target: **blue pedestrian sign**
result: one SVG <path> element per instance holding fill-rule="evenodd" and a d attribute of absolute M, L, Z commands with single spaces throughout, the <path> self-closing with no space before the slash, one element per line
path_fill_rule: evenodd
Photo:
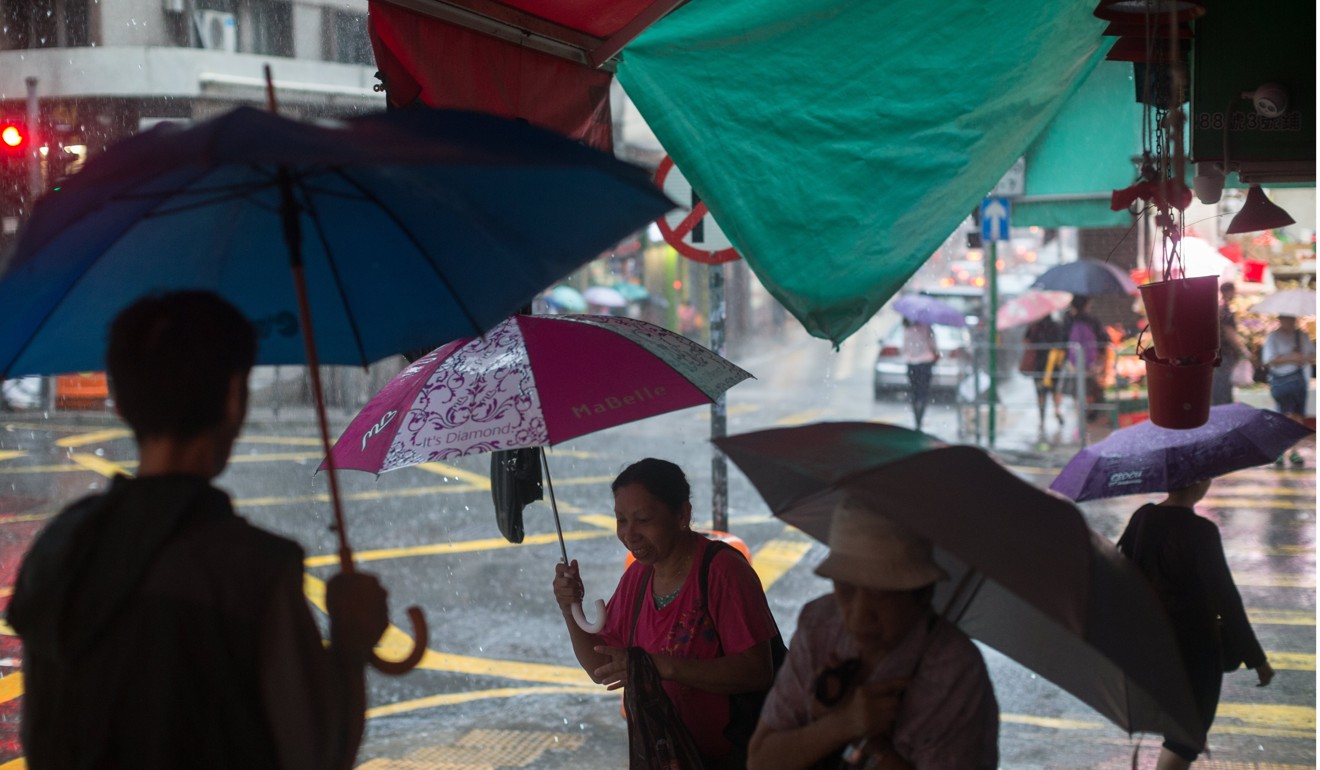
<path fill-rule="evenodd" d="M 1002 197 L 988 197 L 983 200 L 980 209 L 981 233 L 983 242 L 1006 241 L 1010 239 L 1009 233 L 1011 209 L 1011 203 L 1009 199 Z"/>

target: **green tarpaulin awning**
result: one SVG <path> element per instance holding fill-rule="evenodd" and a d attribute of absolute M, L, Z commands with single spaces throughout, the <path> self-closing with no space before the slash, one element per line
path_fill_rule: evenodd
<path fill-rule="evenodd" d="M 1104 23 L 1092 16 L 1093 3 L 1058 0 L 949 1 L 935 5 L 867 0 L 694 0 L 658 22 L 625 49 L 617 76 L 649 125 L 761 281 L 814 335 L 839 343 L 868 320 L 911 276 L 1041 132 L 1102 57 Z"/>

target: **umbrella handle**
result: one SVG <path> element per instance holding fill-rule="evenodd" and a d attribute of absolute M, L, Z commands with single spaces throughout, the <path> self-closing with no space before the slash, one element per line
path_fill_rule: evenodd
<path fill-rule="evenodd" d="M 398 676 L 406 673 L 416 667 L 427 651 L 429 639 L 429 630 L 422 610 L 416 606 L 409 606 L 407 611 L 414 633 L 414 647 L 407 657 L 398 661 L 386 660 L 379 657 L 374 650 L 370 653 L 369 661 L 372 667 L 384 674 Z"/>
<path fill-rule="evenodd" d="M 589 633 L 598 633 L 605 628 L 607 615 L 605 602 L 598 598 L 595 602 L 597 620 L 593 623 L 588 621 L 584 614 L 581 602 L 574 602 L 571 607 L 573 618 L 580 628 Z"/>

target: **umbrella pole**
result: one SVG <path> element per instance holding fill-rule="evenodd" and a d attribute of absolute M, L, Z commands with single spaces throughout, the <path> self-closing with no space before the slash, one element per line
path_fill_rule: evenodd
<path fill-rule="evenodd" d="M 541 450 L 541 456 L 542 466 L 545 477 L 557 533 L 561 550 L 562 560 L 564 564 L 568 564 L 569 560 L 567 556 L 565 542 L 563 537 L 562 528 L 553 489 L 553 485 L 550 474 L 546 450 Z"/>
<path fill-rule="evenodd" d="M 338 555 L 342 574 L 351 574 L 355 571 L 348 539 L 337 478 L 337 470 L 332 453 L 328 422 L 319 373 L 319 357 L 317 353 L 301 253 L 301 229 L 298 220 L 298 207 L 292 192 L 292 182 L 288 169 L 280 166 L 276 175 L 281 195 L 281 212 L 284 235 L 290 254 L 291 269 L 297 297 L 305 351 L 311 379 L 315 409 L 317 415 L 329 483 L 334 525 L 339 544 Z M 369 653 L 368 662 L 380 672 L 391 675 L 401 675 L 415 668 L 427 651 L 429 632 L 422 609 L 411 605 L 407 610 L 414 634 L 414 647 L 404 659 L 396 661 L 381 659 L 374 650 Z"/>

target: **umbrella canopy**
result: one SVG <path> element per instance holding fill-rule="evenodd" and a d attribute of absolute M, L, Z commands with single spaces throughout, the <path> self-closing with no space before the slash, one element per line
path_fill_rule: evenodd
<path fill-rule="evenodd" d="M 758 488 L 774 514 L 823 542 L 828 542 L 832 507 L 845 496 L 858 497 L 935 543 L 937 560 L 952 578 L 938 585 L 934 606 L 971 636 L 995 648 L 1062 687 L 1129 732 L 1164 732 L 1197 745 L 1204 736 L 1166 614 L 1145 578 L 1105 540 L 1089 530 L 1076 507 L 1017 478 L 980 449 L 967 446 L 947 446 L 922 433 L 884 424 L 839 422 L 761 431 L 714 440 Z"/>
<path fill-rule="evenodd" d="M 909 294 L 901 297 L 893 303 L 893 309 L 901 316 L 915 323 L 934 324 L 962 327 L 966 326 L 966 318 L 961 310 L 932 297 L 916 294 Z"/>
<path fill-rule="evenodd" d="M 575 313 L 587 311 L 587 303 L 580 292 L 571 286 L 559 285 L 551 289 L 546 298 L 549 303 L 559 310 Z"/>
<path fill-rule="evenodd" d="M 1316 317 L 1316 304 L 1317 298 L 1316 291 L 1312 289 L 1297 288 L 1279 291 L 1266 297 L 1251 307 L 1250 312 L 1265 315 L 1288 315 L 1296 317 Z"/>
<path fill-rule="evenodd" d="M 750 374 L 686 337 L 636 319 L 602 316 L 521 316 L 506 320 L 483 337 L 456 340 L 419 359 L 391 380 L 350 423 L 332 450 L 336 466 L 377 473 L 480 452 L 551 445 L 603 429 L 687 407 L 709 403 Z"/>
<path fill-rule="evenodd" d="M 105 327 L 121 309 L 144 294 L 175 289 L 211 289 L 235 304 L 262 332 L 258 364 L 299 363 L 305 361 L 290 255 L 304 272 L 322 363 L 365 365 L 382 357 L 485 331 L 524 305 L 534 294 L 671 207 L 642 170 L 533 126 L 486 115 L 423 109 L 374 114 L 331 124 L 304 123 L 248 107 L 187 128 L 165 123 L 113 146 L 36 204 L 0 285 L 0 372 L 12 376 L 102 369 Z"/>
<path fill-rule="evenodd" d="M 630 302 L 639 302 L 647 300 L 650 296 L 649 291 L 642 285 L 625 281 L 620 281 L 612 287 Z"/>
<path fill-rule="evenodd" d="M 1168 491 L 1253 466 L 1267 464 L 1312 431 L 1279 413 L 1236 403 L 1210 407 L 1208 421 L 1200 427 L 1183 430 L 1161 428 L 1147 421 L 1115 431 L 1103 440 L 1085 448 L 1072 458 L 1049 487 L 1077 502 L 1124 495 Z"/>
<path fill-rule="evenodd" d="M 1040 275 L 1032 285 L 1033 289 L 1060 291 L 1075 295 L 1094 296 L 1110 294 L 1136 294 L 1138 290 L 1136 285 L 1126 273 L 1104 262 L 1090 259 L 1080 259 L 1075 261 L 1051 268 Z"/>
<path fill-rule="evenodd" d="M 584 292 L 583 296 L 587 303 L 609 308 L 619 308 L 627 306 L 629 300 L 619 291 L 611 287 L 598 285 L 590 287 Z"/>
<path fill-rule="evenodd" d="M 1068 306 L 1071 298 L 1067 292 L 1056 291 L 1029 290 L 1001 304 L 996 316 L 998 328 L 1002 329 L 1031 323 Z"/>

